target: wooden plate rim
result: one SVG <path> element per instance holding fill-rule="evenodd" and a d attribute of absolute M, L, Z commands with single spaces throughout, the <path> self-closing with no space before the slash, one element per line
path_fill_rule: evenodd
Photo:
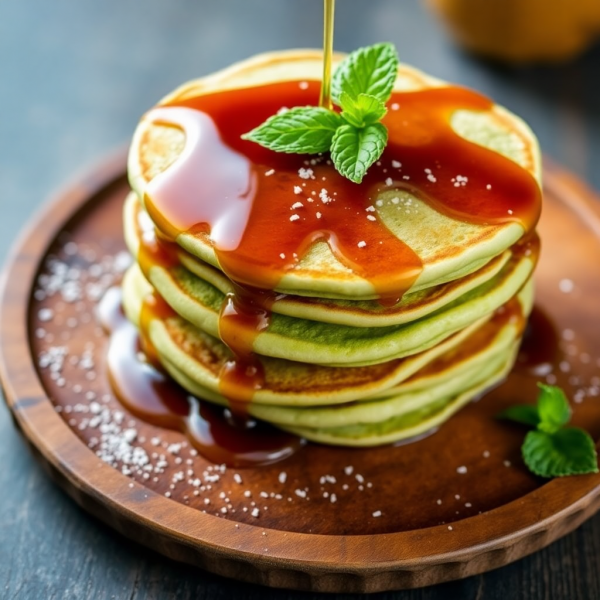
<path fill-rule="evenodd" d="M 100 460 L 80 441 L 54 409 L 38 377 L 28 340 L 28 312 L 33 284 L 41 262 L 59 230 L 91 199 L 109 185 L 124 176 L 125 150 L 121 149 L 100 162 L 57 195 L 32 221 L 12 250 L 3 271 L 0 288 L 0 377 L 8 406 L 18 426 L 48 465 L 60 475 L 67 490 L 86 508 L 86 496 L 116 512 L 119 517 L 203 552 L 265 567 L 305 569 L 310 573 L 348 573 L 367 576 L 397 570 L 421 571 L 428 566 L 469 562 L 479 555 L 502 552 L 503 558 L 478 563 L 458 576 L 472 574 L 510 562 L 541 547 L 572 530 L 599 508 L 600 477 L 592 476 L 553 480 L 527 495 L 488 512 L 452 523 L 452 531 L 445 525 L 396 533 L 342 536 L 294 533 L 239 523 L 209 515 L 168 499 L 136 483 L 130 488 L 131 480 Z M 576 196 L 568 191 L 569 202 L 600 237 L 600 212 L 592 192 L 573 177 L 556 166 L 546 164 L 546 188 L 561 186 L 566 177 L 578 191 Z M 269 549 L 265 554 L 263 532 L 267 532 Z M 441 574 L 427 583 L 453 578 Z M 391 589 L 384 583 L 367 591 Z"/>

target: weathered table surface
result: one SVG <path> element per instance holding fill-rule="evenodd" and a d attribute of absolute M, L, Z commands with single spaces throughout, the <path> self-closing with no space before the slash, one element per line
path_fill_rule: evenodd
<path fill-rule="evenodd" d="M 217 2 L 146 0 L 69 1 L 3 0 L 0 4 L 0 258 L 3 262 L 17 233 L 53 189 L 112 148 L 127 141 L 141 113 L 177 84 L 221 67 L 258 51 L 320 45 L 320 0 L 221 0 Z M 156 599 L 308 598 L 314 595 L 264 589 L 232 582 L 171 562 L 124 539 L 86 515 L 48 480 L 17 435 L 6 410 L 1 408 L 0 421 L 0 599 Z M 525 118 L 533 126 L 547 154 L 600 188 L 600 118 L 600 46 L 573 64 L 555 68 L 497 68 L 456 50 L 417 0 L 344 0 L 338 3 L 336 47 L 344 51 L 381 40 L 395 41 L 402 59 L 438 76 L 480 89 Z M 434 588 L 378 595 L 379 599 L 591 599 L 600 597 L 600 514 L 574 533 L 533 556 L 498 571 Z"/>

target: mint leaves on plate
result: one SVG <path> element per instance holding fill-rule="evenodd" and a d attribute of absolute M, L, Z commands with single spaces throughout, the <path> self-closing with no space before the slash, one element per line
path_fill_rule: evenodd
<path fill-rule="evenodd" d="M 503 412 L 497 417 L 514 421 L 535 428 L 526 435 L 522 448 L 523 459 L 530 471 L 537 475 L 547 478 L 599 472 L 597 455 L 594 442 L 590 435 L 580 428 L 566 427 L 571 418 L 571 409 L 563 391 L 558 387 L 539 383 L 540 392 L 536 406 L 530 405 L 516 405 Z"/>
<path fill-rule="evenodd" d="M 390 98 L 397 75 L 398 59 L 395 47 L 389 43 L 382 43 L 359 49 L 346 57 L 335 71 L 332 82 L 332 101 L 340 108 L 341 112 L 313 106 L 296 107 L 273 116 L 259 126 L 241 137 L 277 152 L 305 154 L 315 154 L 331 151 L 331 157 L 336 169 L 344 176 L 356 183 L 360 183 L 370 166 L 379 159 L 387 143 L 388 137 L 387 129 L 380 121 L 387 113 L 386 102 Z"/>

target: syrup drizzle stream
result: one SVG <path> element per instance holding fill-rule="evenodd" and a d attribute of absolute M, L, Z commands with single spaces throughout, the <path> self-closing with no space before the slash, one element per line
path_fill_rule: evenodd
<path fill-rule="evenodd" d="M 332 64 L 334 28 L 335 0 L 324 0 L 324 24 L 323 47 L 323 73 L 319 103 L 320 106 L 328 109 L 332 108 L 331 92 Z"/>
<path fill-rule="evenodd" d="M 423 268 L 419 256 L 384 225 L 374 208 L 379 194 L 385 191 L 409 191 L 440 212 L 464 221 L 491 225 L 517 221 L 530 233 L 539 218 L 541 194 L 536 181 L 525 169 L 497 153 L 461 138 L 449 125 L 455 110 L 487 111 L 493 108 L 491 100 L 464 88 L 448 87 L 393 94 L 384 121 L 389 131 L 389 143 L 380 161 L 370 169 L 360 187 L 339 175 L 325 156 L 310 160 L 300 156 L 274 153 L 240 137 L 283 107 L 318 104 L 319 83 L 292 81 L 175 100 L 148 113 L 147 121 L 178 127 L 187 135 L 184 150 L 172 165 L 149 182 L 144 206 L 163 237 L 173 242 L 183 232 L 210 239 L 222 270 L 237 284 L 236 294 L 228 296 L 221 312 L 219 334 L 235 355 L 221 370 L 221 391 L 238 410 L 263 384 L 261 361 L 252 352 L 257 334 L 268 326 L 275 288 L 317 241 L 325 242 L 340 262 L 371 283 L 384 304 L 394 304 L 418 277 Z"/>
<path fill-rule="evenodd" d="M 154 363 L 156 355 L 142 327 L 142 339 L 135 328 L 126 318 L 121 309 L 121 289 L 113 288 L 106 293 L 99 306 L 99 317 L 103 326 L 110 334 L 107 364 L 111 385 L 115 393 L 124 406 L 137 417 L 154 425 L 184 432 L 193 445 L 203 457 L 216 464 L 224 464 L 234 467 L 248 467 L 271 464 L 289 457 L 302 446 L 302 440 L 264 423 L 251 420 L 241 422 L 229 415 L 227 410 L 199 400 L 187 392 L 176 383 Z M 154 298 L 145 300 L 143 312 L 147 321 L 157 311 L 171 311 L 163 302 Z"/>

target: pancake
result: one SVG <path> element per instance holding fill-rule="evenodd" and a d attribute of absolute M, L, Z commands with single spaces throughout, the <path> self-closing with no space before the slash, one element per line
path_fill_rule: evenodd
<path fill-rule="evenodd" d="M 251 404 L 248 408 L 248 415 L 282 427 L 299 427 L 313 429 L 335 429 L 357 425 L 377 424 L 395 418 L 410 414 L 430 406 L 437 406 L 439 401 L 459 394 L 472 387 L 485 383 L 510 361 L 514 355 L 514 343 L 510 351 L 500 353 L 484 365 L 465 369 L 459 374 L 448 378 L 437 387 L 426 388 L 410 393 L 398 393 L 391 397 L 375 401 L 366 400 L 345 404 L 315 408 L 286 407 Z M 206 392 L 164 358 L 162 364 L 169 374 L 181 385 L 196 396 L 203 397 Z M 227 405 L 225 400 L 222 405 Z"/>
<path fill-rule="evenodd" d="M 265 373 L 264 387 L 255 392 L 251 405 L 310 406 L 329 405 L 414 391 L 424 386 L 434 387 L 472 367 L 483 364 L 491 358 L 504 351 L 519 339 L 522 324 L 513 322 L 504 323 L 502 313 L 487 316 L 428 350 L 406 358 L 367 367 L 335 368 L 261 357 Z M 217 339 L 202 332 L 180 317 L 175 316 L 163 321 L 155 319 L 149 324 L 149 340 L 158 351 L 162 361 L 194 383 L 194 393 L 219 404 L 227 403 L 219 391 L 219 374 L 223 365 L 231 356 L 229 350 Z M 127 316 L 133 323 L 139 323 L 143 296 L 153 290 L 150 285 L 131 269 L 124 279 L 124 305 Z M 532 286 L 530 282 L 519 295 L 524 316 L 531 310 Z"/>
<path fill-rule="evenodd" d="M 411 322 L 436 311 L 497 275 L 512 255 L 512 250 L 507 250 L 473 273 L 457 280 L 421 291 L 405 294 L 396 306 L 387 307 L 376 301 L 350 301 L 282 295 L 276 298 L 272 306 L 272 311 L 279 314 L 310 320 L 356 327 L 383 327 Z M 145 275 L 153 285 L 158 286 L 170 277 L 177 279 L 177 266 L 183 266 L 191 273 L 223 294 L 235 292 L 233 284 L 223 273 L 180 248 L 176 252 L 176 264 L 161 264 L 159 259 L 145 267 Z M 126 243 L 133 256 L 139 256 L 143 237 L 155 244 L 156 237 L 153 224 L 144 211 L 136 195 L 132 193 L 127 196 L 124 207 L 124 230 Z M 152 275 L 156 269 L 165 272 Z"/>
<path fill-rule="evenodd" d="M 409 290 L 415 292 L 461 278 L 477 270 L 512 246 L 524 233 L 524 227 L 514 220 L 492 225 L 467 223 L 442 214 L 407 191 L 387 190 L 378 196 L 377 216 L 396 237 L 406 243 L 421 259 L 424 268 Z M 184 98 L 226 90 L 246 88 L 276 81 L 306 80 L 315 81 L 320 79 L 322 57 L 320 53 L 309 51 L 291 51 L 259 56 L 208 77 L 185 84 L 162 101 L 162 105 Z M 365 300 L 377 298 L 378 293 L 371 282 L 359 276 L 338 260 L 325 242 L 315 242 L 297 264 L 279 279 L 276 290 L 281 293 L 314 297 Z M 479 112 L 457 110 L 451 117 L 451 124 L 455 132 L 464 138 L 501 154 L 516 162 L 539 180 L 541 163 L 537 141 L 529 129 L 519 118 L 497 105 L 490 110 Z M 177 127 L 161 125 L 145 117 L 137 128 L 130 151 L 128 168 L 131 186 L 143 203 L 152 180 L 176 162 L 185 148 L 185 135 Z M 208 232 L 184 232 L 177 235 L 176 242 L 189 253 L 217 269 L 221 268 Z M 447 85 L 403 64 L 399 69 L 395 91 L 413 91 Z"/>
<path fill-rule="evenodd" d="M 430 315 L 408 324 L 386 327 L 351 327 L 293 318 L 273 313 L 268 328 L 256 335 L 252 347 L 257 354 L 294 361 L 331 366 L 363 366 L 381 363 L 427 350 L 451 335 L 491 313 L 514 296 L 531 276 L 535 262 L 529 255 L 509 260 L 496 276 Z M 181 267 L 171 271 L 153 270 L 153 281 L 160 296 L 182 317 L 201 330 L 214 337 L 219 337 L 219 312 L 224 296 L 214 287 Z M 131 268 L 131 277 L 139 278 L 138 288 L 143 288 L 145 280 L 135 263 Z M 146 286 L 146 293 L 151 293 L 154 288 Z"/>
<path fill-rule="evenodd" d="M 346 404 L 316 408 L 285 407 L 259 404 L 254 401 L 247 407 L 249 415 L 267 421 L 311 440 L 334 444 L 368 446 L 397 441 L 429 431 L 467 402 L 499 382 L 513 365 L 520 338 L 522 322 L 497 319 L 494 327 L 494 320 L 490 321 L 460 344 L 462 351 L 450 350 L 413 375 L 404 386 L 399 384 L 391 397 L 375 401 L 350 402 Z M 202 398 L 211 397 L 214 402 L 227 406 L 226 399 L 213 394 L 192 380 L 168 359 L 161 356 L 161 362 L 173 378 L 193 394 Z M 532 287 L 529 283 L 518 296 L 524 316 L 529 313 L 532 303 Z M 488 335 L 495 329 L 495 336 Z M 352 369 L 339 369 L 346 372 Z M 470 338 L 476 338 L 473 344 Z"/>
<path fill-rule="evenodd" d="M 314 429 L 299 427 L 281 427 L 286 430 L 308 440 L 325 444 L 332 445 L 355 447 L 371 447 L 403 441 L 409 441 L 434 432 L 438 427 L 469 402 L 479 397 L 491 388 L 503 381 L 514 364 L 514 355 L 494 374 L 484 382 L 473 386 L 456 396 L 443 399 L 407 414 L 390 418 L 379 423 L 360 424 L 343 427 L 326 429 Z"/>

